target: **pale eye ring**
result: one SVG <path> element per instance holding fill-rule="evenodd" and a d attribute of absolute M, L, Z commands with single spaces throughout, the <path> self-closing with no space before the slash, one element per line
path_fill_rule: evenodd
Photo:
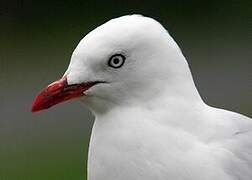
<path fill-rule="evenodd" d="M 126 57 L 121 54 L 116 54 L 112 56 L 111 56 L 108 62 L 108 64 L 109 66 L 114 68 L 118 68 L 122 67 L 123 63 L 124 64 Z"/>

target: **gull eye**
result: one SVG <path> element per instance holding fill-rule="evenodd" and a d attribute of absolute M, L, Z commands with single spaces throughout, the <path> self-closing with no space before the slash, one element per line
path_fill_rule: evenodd
<path fill-rule="evenodd" d="M 108 62 L 108 65 L 111 67 L 115 68 L 119 68 L 123 65 L 125 61 L 125 57 L 123 55 L 119 54 L 114 54 L 116 55 L 111 56 Z"/>

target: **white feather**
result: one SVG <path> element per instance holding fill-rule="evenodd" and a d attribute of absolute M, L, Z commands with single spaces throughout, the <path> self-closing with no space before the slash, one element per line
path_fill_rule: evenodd
<path fill-rule="evenodd" d="M 66 73 L 69 84 L 100 80 L 109 83 L 99 84 L 89 89 L 82 100 L 89 107 L 96 117 L 90 142 L 88 165 L 88 180 L 214 180 L 252 180 L 252 123 L 251 119 L 242 115 L 208 106 L 202 100 L 195 86 L 186 60 L 176 43 L 164 28 L 156 20 L 138 15 L 130 15 L 111 20 L 92 31 L 83 38 L 73 53 L 70 65 Z M 113 69 L 107 66 L 108 57 L 116 53 L 123 53 L 126 57 L 125 64 L 119 69 Z"/>

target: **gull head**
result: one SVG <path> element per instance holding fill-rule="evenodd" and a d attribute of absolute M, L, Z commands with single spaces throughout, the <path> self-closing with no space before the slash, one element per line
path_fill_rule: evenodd
<path fill-rule="evenodd" d="M 178 95 L 186 96 L 190 91 L 189 89 L 193 88 L 193 83 L 188 65 L 184 57 L 176 43 L 162 25 L 154 19 L 138 15 L 129 15 L 116 18 L 111 20 L 98 27 L 86 35 L 79 43 L 73 53 L 71 59 L 69 66 L 62 78 L 48 85 L 38 94 L 33 103 L 32 112 L 45 109 L 64 101 L 75 98 L 80 98 L 93 112 L 103 112 L 115 107 L 136 104 L 144 104 L 166 97 Z M 183 94 L 182 92 L 188 92 Z"/>

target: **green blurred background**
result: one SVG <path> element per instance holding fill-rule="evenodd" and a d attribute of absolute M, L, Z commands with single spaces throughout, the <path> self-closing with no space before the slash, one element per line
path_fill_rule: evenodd
<path fill-rule="evenodd" d="M 93 117 L 78 100 L 63 103 L 44 112 L 32 114 L 29 109 L 34 96 L 39 89 L 48 83 L 60 77 L 67 67 L 73 50 L 81 38 L 92 29 L 110 19 L 121 15 L 137 13 L 153 17 L 161 22 L 169 31 L 176 40 L 187 58 L 191 67 L 196 84 L 204 100 L 211 105 L 239 112 L 251 117 L 252 73 L 251 69 L 252 45 L 252 1 L 248 0 L 242 1 L 161 1 L 157 0 L 153 1 L 97 1 L 64 1 L 0 0 L 0 180 L 86 180 L 86 166 L 88 143 L 93 121 Z"/>

